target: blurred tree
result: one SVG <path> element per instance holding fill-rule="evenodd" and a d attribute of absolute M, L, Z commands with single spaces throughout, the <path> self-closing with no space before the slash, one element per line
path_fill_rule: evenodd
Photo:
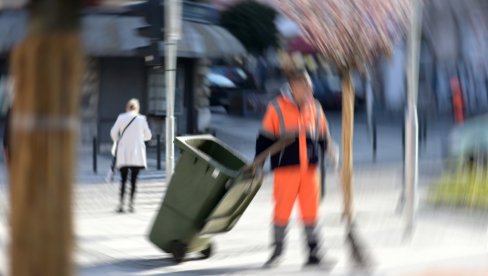
<path fill-rule="evenodd" d="M 257 55 L 261 55 L 264 51 L 270 47 L 277 47 L 279 44 L 278 31 L 274 22 L 278 12 L 270 6 L 250 0 L 246 0 L 235 5 L 226 11 L 222 12 L 220 21 L 223 27 L 230 31 L 236 38 L 238 38 L 248 51 L 252 54 Z"/>
<path fill-rule="evenodd" d="M 354 0 L 347 1 L 339 0 L 320 1 L 312 0 L 304 0 L 284 1 L 274 0 L 283 13 L 300 26 L 306 39 L 341 72 L 342 80 L 342 162 L 341 177 L 344 200 L 344 209 L 343 214 L 349 225 L 348 239 L 352 247 L 356 261 L 363 261 L 352 231 L 354 217 L 353 202 L 353 145 L 354 123 L 354 88 L 352 76 L 352 70 L 357 69 L 364 70 L 379 55 L 390 55 L 395 42 L 400 40 L 410 22 L 411 7 L 412 3 L 410 0 L 398 0 L 392 1 L 372 0 L 368 1 Z"/>

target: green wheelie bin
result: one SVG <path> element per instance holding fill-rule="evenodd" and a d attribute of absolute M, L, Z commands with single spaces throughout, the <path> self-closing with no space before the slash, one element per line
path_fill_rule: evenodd
<path fill-rule="evenodd" d="M 174 173 L 170 181 L 162 204 L 150 230 L 149 240 L 165 252 L 172 254 L 174 261 L 180 263 L 188 252 L 200 252 L 204 258 L 210 257 L 212 253 L 212 245 L 210 239 L 212 235 L 229 231 L 233 228 L 260 188 L 263 180 L 263 173 L 259 171 L 252 175 L 240 173 L 240 169 L 247 163 L 223 143 L 214 137 L 209 135 L 189 136 L 176 138 L 175 143 L 182 153 L 177 162 Z"/>

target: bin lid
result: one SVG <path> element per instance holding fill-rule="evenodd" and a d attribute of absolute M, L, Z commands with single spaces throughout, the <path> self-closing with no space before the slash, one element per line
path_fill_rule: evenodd
<path fill-rule="evenodd" d="M 242 162 L 242 166 L 243 166 L 249 163 L 238 153 L 229 146 L 220 140 L 215 137 L 211 135 L 194 135 L 190 136 L 182 136 L 176 137 L 174 142 L 176 146 L 183 150 L 191 151 L 195 155 L 227 175 L 234 177 L 238 177 L 240 168 L 236 169 L 229 168 L 228 164 L 222 164 L 225 162 L 220 162 L 208 154 L 191 144 L 191 141 L 211 142 L 214 143 L 230 154 L 229 158 Z"/>

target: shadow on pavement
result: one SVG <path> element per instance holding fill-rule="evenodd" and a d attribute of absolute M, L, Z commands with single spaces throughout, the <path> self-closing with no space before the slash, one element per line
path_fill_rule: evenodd
<path fill-rule="evenodd" d="M 154 270 L 173 267 L 171 268 L 174 269 L 180 265 L 173 261 L 173 259 L 168 257 L 169 258 L 151 258 L 127 259 L 106 263 L 98 264 L 91 266 L 85 266 L 80 268 L 80 275 L 100 275 L 100 273 L 108 273 L 111 275 L 117 275 L 116 272 L 124 275 L 142 273 Z M 188 270 L 172 272 L 161 272 L 161 274 L 168 275 L 219 275 L 232 273 L 255 272 L 261 270 L 261 267 L 255 267 L 244 266 L 240 267 L 235 267 L 212 269 Z M 192 258 L 186 258 L 184 263 L 202 260 L 205 259 L 201 257 L 196 257 Z"/>
<path fill-rule="evenodd" d="M 258 272 L 263 273 L 267 271 L 261 267 L 241 266 L 234 267 L 216 268 L 202 269 L 188 270 L 168 273 L 164 275 L 209 275 L 207 276 L 214 275 L 224 275 L 237 274 L 235 275 L 250 274 Z"/>
<path fill-rule="evenodd" d="M 96 274 L 103 271 L 107 272 L 109 271 L 112 273 L 118 272 L 123 273 L 138 273 L 160 268 L 175 266 L 175 262 L 170 258 L 153 258 L 155 259 L 147 258 L 139 259 L 127 259 L 108 263 L 104 263 L 91 266 L 85 267 L 80 268 L 81 275 L 100 275 Z"/>

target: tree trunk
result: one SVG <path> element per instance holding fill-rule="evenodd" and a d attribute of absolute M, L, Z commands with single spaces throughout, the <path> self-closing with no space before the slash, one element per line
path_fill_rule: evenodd
<path fill-rule="evenodd" d="M 344 216 L 348 221 L 349 223 L 352 222 L 353 216 L 353 143 L 354 121 L 354 90 L 351 72 L 349 71 L 342 72 L 342 91 L 343 95 L 342 104 L 342 154 L 343 158 L 342 165 L 342 171 L 341 175 L 344 200 Z"/>
<path fill-rule="evenodd" d="M 16 94 L 13 109 L 12 138 L 11 195 L 11 243 L 10 247 L 11 275 L 73 275 L 72 258 L 73 241 L 72 226 L 72 184 L 74 176 L 76 140 L 79 128 L 79 113 L 81 77 L 83 61 L 78 25 L 80 1 L 43 0 L 33 2 L 28 35 L 13 52 L 11 71 L 14 77 Z"/>

